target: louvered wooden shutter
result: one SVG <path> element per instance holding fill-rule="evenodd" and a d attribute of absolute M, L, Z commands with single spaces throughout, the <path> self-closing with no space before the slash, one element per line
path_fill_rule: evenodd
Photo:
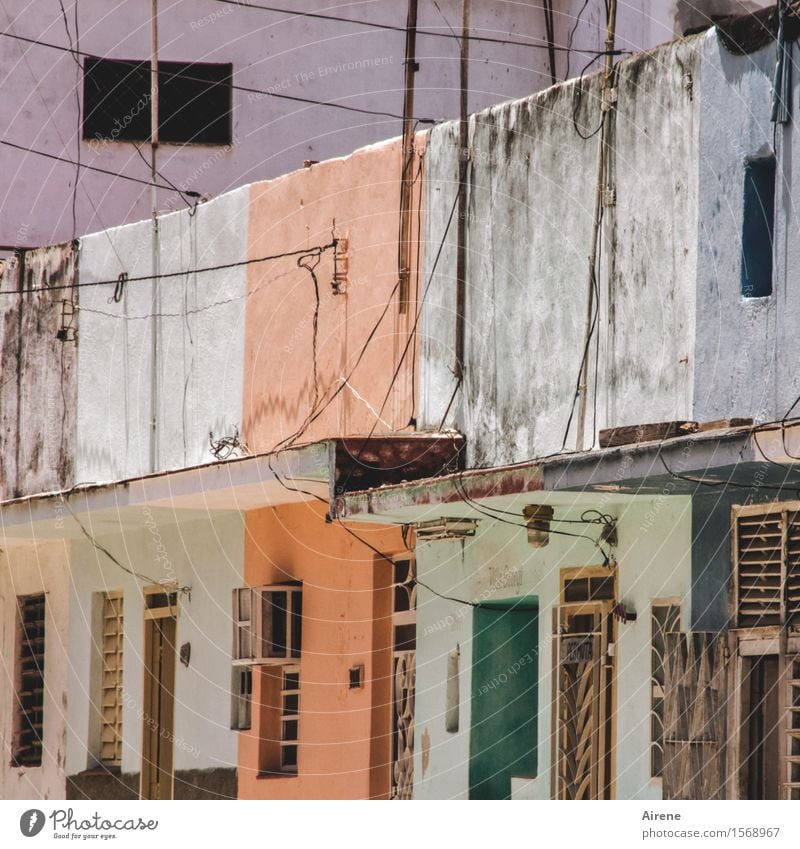
<path fill-rule="evenodd" d="M 736 521 L 737 562 L 736 583 L 736 625 L 741 628 L 772 626 L 800 622 L 800 512 L 792 510 L 755 512 L 750 511 L 738 515 Z"/>
<path fill-rule="evenodd" d="M 19 599 L 18 610 L 17 664 L 18 668 L 13 745 L 13 761 L 15 765 L 26 767 L 39 766 L 42 762 L 42 748 L 44 689 L 45 611 L 45 595 L 41 594 Z"/>
<path fill-rule="evenodd" d="M 122 687 L 123 665 L 122 655 L 123 647 L 123 601 L 121 593 L 105 593 L 103 601 L 103 640 L 102 644 L 103 658 L 101 704 L 102 717 L 101 722 L 101 746 L 100 759 L 105 765 L 121 765 L 122 735 Z"/>
<path fill-rule="evenodd" d="M 743 628 L 781 624 L 782 606 L 781 602 L 783 567 L 783 514 L 779 513 L 738 516 L 736 524 L 738 560 L 737 567 L 737 626 Z"/>

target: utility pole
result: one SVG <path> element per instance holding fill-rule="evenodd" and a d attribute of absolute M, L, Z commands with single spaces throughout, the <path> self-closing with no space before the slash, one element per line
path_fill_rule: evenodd
<path fill-rule="evenodd" d="M 400 239 L 398 261 L 399 293 L 399 313 L 406 313 L 408 309 L 409 285 L 410 287 L 412 206 L 414 178 L 414 110 L 415 76 L 418 67 L 416 60 L 416 37 L 418 0 L 409 0 L 406 33 L 405 62 L 405 93 L 403 115 L 402 163 L 400 214 Z"/>
<path fill-rule="evenodd" d="M 469 105 L 469 54 L 470 0 L 462 0 L 462 34 L 460 48 L 460 103 L 458 193 L 457 247 L 456 268 L 456 298 L 455 375 L 457 382 L 463 381 L 465 366 L 465 311 L 466 307 L 467 229 L 466 224 L 468 200 L 466 186 L 469 164 L 468 129 Z"/>
<path fill-rule="evenodd" d="M 151 295 L 152 316 L 151 331 L 151 406 L 150 439 L 150 472 L 157 472 L 159 447 L 157 426 L 160 400 L 160 388 L 158 355 L 160 326 L 159 321 L 160 303 L 159 282 L 157 278 L 160 273 L 160 256 L 157 183 L 157 151 L 159 142 L 158 127 L 159 80 L 158 75 L 158 0 L 152 0 L 151 13 L 151 131 L 150 136 L 151 158 L 151 192 L 152 238 L 151 268 L 153 277 Z"/>
<path fill-rule="evenodd" d="M 610 0 L 608 11 L 601 107 L 602 112 L 597 163 L 597 174 L 589 267 L 589 279 L 583 355 L 578 383 L 579 403 L 576 442 L 576 450 L 583 450 L 588 391 L 588 367 L 594 321 L 594 307 L 595 289 L 598 293 L 597 309 L 599 309 L 599 290 L 597 265 L 601 227 L 603 202 L 609 155 L 609 140 L 608 131 L 609 117 L 614 106 L 612 95 L 613 59 L 617 4 L 616 0 Z"/>

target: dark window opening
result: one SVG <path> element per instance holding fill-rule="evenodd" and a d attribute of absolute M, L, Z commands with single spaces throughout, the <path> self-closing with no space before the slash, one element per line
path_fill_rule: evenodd
<path fill-rule="evenodd" d="M 350 667 L 349 672 L 349 689 L 361 689 L 363 686 L 363 681 L 364 665 L 357 665 L 359 666 Z"/>
<path fill-rule="evenodd" d="M 173 143 L 229 144 L 231 140 L 232 80 L 232 64 L 158 62 L 159 99 L 158 120 L 159 141 Z M 84 65 L 84 102 L 83 137 L 88 140 L 109 141 L 149 141 L 151 133 L 151 65 L 149 61 L 141 62 L 87 58 Z"/>
<path fill-rule="evenodd" d="M 772 294 L 775 184 L 776 172 L 776 161 L 774 156 L 748 158 L 745 162 L 741 264 L 741 293 L 744 298 L 766 297 Z"/>

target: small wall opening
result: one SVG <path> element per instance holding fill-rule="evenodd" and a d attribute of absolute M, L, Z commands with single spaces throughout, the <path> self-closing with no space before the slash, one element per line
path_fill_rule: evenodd
<path fill-rule="evenodd" d="M 741 262 L 741 293 L 744 298 L 758 298 L 770 296 L 772 292 L 776 161 L 774 155 L 746 158 L 744 168 L 744 185 Z"/>

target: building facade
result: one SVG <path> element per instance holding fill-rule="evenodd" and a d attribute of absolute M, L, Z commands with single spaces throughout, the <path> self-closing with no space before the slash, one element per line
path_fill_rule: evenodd
<path fill-rule="evenodd" d="M 776 35 L 792 43 L 792 19 L 770 10 L 614 63 L 608 71 L 472 114 L 465 141 L 454 122 L 415 135 L 409 151 L 398 138 L 239 189 L 192 208 L 16 255 L 4 263 L 2 277 L 0 440 L 4 690 L 0 795 L 11 798 L 797 798 L 798 575 L 795 562 L 797 445 L 793 373 L 792 123 L 779 118 L 797 107 L 797 85 L 783 89 Z"/>

